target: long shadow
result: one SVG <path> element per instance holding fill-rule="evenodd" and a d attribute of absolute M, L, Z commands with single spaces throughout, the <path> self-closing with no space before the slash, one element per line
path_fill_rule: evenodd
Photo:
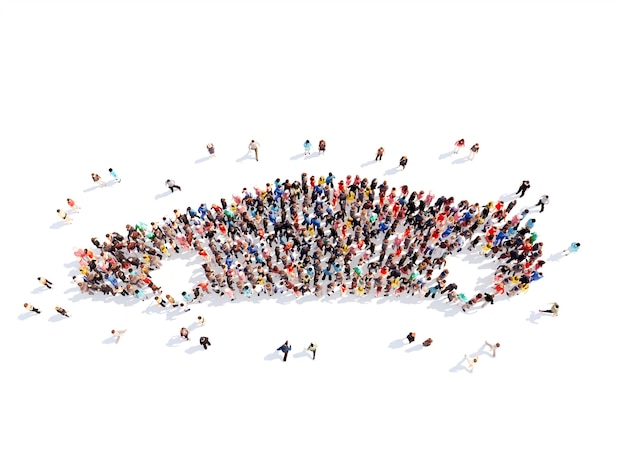
<path fill-rule="evenodd" d="M 398 349 L 404 346 L 407 343 L 404 343 L 404 339 L 406 338 L 399 338 L 389 343 L 388 347 L 391 349 Z"/>
<path fill-rule="evenodd" d="M 55 314 L 48 319 L 49 322 L 58 322 L 64 320 L 66 317 L 60 314 Z"/>
<path fill-rule="evenodd" d="M 371 160 L 361 164 L 361 166 L 362 168 L 367 167 L 376 163 L 376 160 Z"/>
<path fill-rule="evenodd" d="M 172 347 L 177 347 L 184 343 L 187 343 L 187 340 L 185 340 L 179 335 L 177 336 L 172 336 L 168 341 L 165 346 Z"/>
<path fill-rule="evenodd" d="M 526 320 L 531 323 L 534 324 L 538 324 L 539 319 L 542 317 L 547 316 L 551 316 L 551 314 L 543 312 L 533 311 Z"/>
<path fill-rule="evenodd" d="M 470 157 L 462 157 L 452 161 L 452 164 L 460 164 L 465 163 L 470 161 L 469 158 Z"/>
<path fill-rule="evenodd" d="M 290 160 L 296 160 L 305 156 L 305 154 L 304 153 L 300 153 L 295 155 L 291 157 L 290 156 Z"/>
<path fill-rule="evenodd" d="M 554 253 L 549 256 L 547 260 L 549 262 L 556 262 L 564 258 L 566 256 L 561 252 L 557 252 L 559 253 Z"/>
<path fill-rule="evenodd" d="M 110 336 L 108 337 L 102 341 L 102 344 L 115 344 L 116 340 L 115 336 Z"/>
<path fill-rule="evenodd" d="M 203 346 L 199 345 L 195 345 L 185 350 L 185 353 L 189 354 L 193 354 L 204 349 Z"/>
<path fill-rule="evenodd" d="M 161 199 L 171 194 L 174 194 L 169 190 L 162 193 L 155 195 L 155 200 Z"/>
<path fill-rule="evenodd" d="M 467 373 L 471 373 L 471 371 L 466 365 L 466 359 L 463 357 L 456 365 L 449 369 L 449 372 L 454 373 L 461 371 L 466 371 Z"/>
<path fill-rule="evenodd" d="M 319 152 L 312 152 L 312 153 L 305 157 L 303 158 L 306 160 L 307 160 L 319 157 L 321 156 Z"/>
<path fill-rule="evenodd" d="M 90 192 L 98 188 L 99 187 L 101 186 L 99 185 L 94 185 L 96 186 L 92 186 L 83 190 L 84 193 Z"/>
<path fill-rule="evenodd" d="M 53 224 L 48 228 L 53 229 L 57 230 L 67 225 L 71 225 L 72 224 L 67 224 L 61 220 L 62 221 L 57 222 Z"/>
<path fill-rule="evenodd" d="M 264 358 L 265 361 L 271 361 L 279 359 L 283 358 L 282 357 L 283 353 L 277 350 L 267 355 Z"/>
<path fill-rule="evenodd" d="M 516 193 L 509 193 L 501 195 L 500 194 L 499 200 L 504 202 L 516 199 Z"/>
<path fill-rule="evenodd" d="M 206 156 L 201 158 L 200 158 L 194 161 L 196 162 L 193 162 L 197 164 L 210 160 L 211 158 L 211 156 Z"/>
<path fill-rule="evenodd" d="M 255 160 L 255 157 L 253 153 L 249 152 L 236 160 L 236 162 L 242 162 L 246 160 Z"/>
<path fill-rule="evenodd" d="M 292 358 L 296 359 L 304 357 L 310 358 L 312 361 L 312 358 L 308 353 L 305 347 L 304 350 L 297 353 L 293 354 Z"/>
<path fill-rule="evenodd" d="M 439 160 L 441 160 L 449 157 L 453 155 L 454 153 L 454 151 L 450 151 L 439 155 Z"/>
<path fill-rule="evenodd" d="M 384 175 L 393 175 L 399 172 L 400 171 L 397 166 L 389 169 L 384 172 Z"/>
<path fill-rule="evenodd" d="M 21 321 L 27 320 L 29 318 L 40 315 L 33 312 L 27 311 L 28 312 L 24 312 L 19 315 L 18 314 L 18 319 Z"/>
<path fill-rule="evenodd" d="M 417 343 L 417 344 L 405 350 L 406 353 L 410 353 L 410 352 L 422 350 L 424 347 L 421 343 Z"/>

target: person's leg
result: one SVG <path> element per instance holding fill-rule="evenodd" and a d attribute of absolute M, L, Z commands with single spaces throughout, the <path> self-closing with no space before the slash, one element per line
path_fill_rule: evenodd
<path fill-rule="evenodd" d="M 314 350 L 313 353 L 313 361 L 315 359 L 316 355 L 316 350 Z"/>

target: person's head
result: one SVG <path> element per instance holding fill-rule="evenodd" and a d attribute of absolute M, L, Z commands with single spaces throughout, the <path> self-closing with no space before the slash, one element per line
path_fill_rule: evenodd
<path fill-rule="evenodd" d="M 251 143 L 254 143 L 256 141 L 252 140 L 251 139 Z"/>
<path fill-rule="evenodd" d="M 109 168 L 108 171 L 111 172 L 114 170 L 111 168 Z"/>
<path fill-rule="evenodd" d="M 203 318 L 200 316 L 198 316 L 197 319 L 200 320 Z"/>
<path fill-rule="evenodd" d="M 577 247 L 580 247 L 580 243 L 576 242 L 578 243 L 575 243 L 576 248 Z"/>
<path fill-rule="evenodd" d="M 478 358 L 476 356 L 474 359 L 473 357 L 473 362 L 476 363 L 478 362 Z"/>
<path fill-rule="evenodd" d="M 496 348 L 499 348 L 500 347 L 500 343 L 498 341 L 495 345 Z"/>
<path fill-rule="evenodd" d="M 115 334 L 115 330 L 113 330 L 115 329 L 111 330 L 111 334 Z"/>

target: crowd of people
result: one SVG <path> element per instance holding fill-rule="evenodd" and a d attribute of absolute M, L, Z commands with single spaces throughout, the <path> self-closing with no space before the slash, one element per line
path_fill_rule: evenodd
<path fill-rule="evenodd" d="M 542 278 L 542 245 L 533 229 L 534 221 L 528 209 L 514 214 L 515 199 L 508 203 L 497 201 L 482 205 L 422 191 L 411 191 L 408 186 L 389 187 L 388 182 L 348 175 L 339 181 L 332 173 L 317 177 L 303 172 L 297 181 L 277 179 L 271 183 L 232 195 L 230 202 L 223 197 L 219 204 L 201 204 L 197 209 L 175 210 L 158 222 L 127 225 L 124 233 L 110 232 L 102 242 L 92 237 L 93 247 L 76 250 L 81 273 L 75 279 L 84 294 L 124 295 L 143 300 L 153 295 L 157 304 L 166 307 L 179 307 L 199 300 L 205 295 L 224 296 L 233 301 L 238 297 L 286 295 L 300 296 L 415 296 L 425 298 L 443 297 L 466 311 L 477 306 L 491 304 L 501 295 L 515 295 L 528 289 L 531 283 Z M 447 256 L 463 251 L 494 259 L 497 264 L 490 289 L 468 297 L 448 278 Z M 179 296 L 169 292 L 163 299 L 163 289 L 153 282 L 150 272 L 161 267 L 163 259 L 184 251 L 194 251 L 202 262 L 204 278 Z"/>

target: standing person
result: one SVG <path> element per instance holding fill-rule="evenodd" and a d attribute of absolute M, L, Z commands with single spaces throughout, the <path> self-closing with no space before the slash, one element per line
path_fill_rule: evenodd
<path fill-rule="evenodd" d="M 466 353 L 465 357 L 466 361 L 467 361 L 469 370 L 472 372 L 473 372 L 473 370 L 474 364 L 478 362 L 478 357 L 475 357 L 470 360 L 470 359 Z"/>
<path fill-rule="evenodd" d="M 55 306 L 55 310 L 60 314 L 64 316 L 69 318 L 70 317 L 66 310 L 64 308 L 57 306 Z"/>
<path fill-rule="evenodd" d="M 108 170 L 111 177 L 118 183 L 122 182 L 121 181 L 121 178 L 119 178 L 118 174 L 111 168 L 108 169 Z"/>
<path fill-rule="evenodd" d="M 400 160 L 399 165 L 402 169 L 403 170 L 404 170 L 406 165 L 408 161 L 408 158 L 406 156 L 402 156 Z"/>
<path fill-rule="evenodd" d="M 422 345 L 425 347 L 429 347 L 433 342 L 432 338 L 429 338 L 424 341 L 423 341 Z"/>
<path fill-rule="evenodd" d="M 207 145 L 207 149 L 211 157 L 214 157 L 215 155 L 215 148 L 213 144 L 209 142 Z"/>
<path fill-rule="evenodd" d="M 486 339 L 485 343 L 490 349 L 492 353 L 492 357 L 496 358 L 496 349 L 500 347 L 500 343 L 498 342 L 494 344 L 490 344 Z"/>
<path fill-rule="evenodd" d="M 249 145 L 249 151 L 254 151 L 256 161 L 258 161 L 258 150 L 260 146 L 260 144 L 254 140 L 251 140 L 250 144 Z"/>
<path fill-rule="evenodd" d="M 91 176 L 94 183 L 98 183 L 101 187 L 105 187 L 107 185 L 97 173 L 92 173 Z"/>
<path fill-rule="evenodd" d="M 519 193 L 520 197 L 520 198 L 524 196 L 526 191 L 526 190 L 530 188 L 530 184 L 528 180 L 524 180 L 520 185 L 516 193 L 514 194 L 518 195 Z"/>
<path fill-rule="evenodd" d="M 174 189 L 179 189 L 177 190 L 182 191 L 181 187 L 180 186 L 175 184 L 175 181 L 171 179 L 167 179 L 165 183 L 172 193 L 174 192 Z"/>
<path fill-rule="evenodd" d="M 199 340 L 200 345 L 204 347 L 204 348 L 206 351 L 211 344 L 208 337 L 204 336 L 201 336 Z"/>
<path fill-rule="evenodd" d="M 74 211 L 76 213 L 78 213 L 80 209 L 80 205 L 79 207 L 74 200 L 70 198 L 67 198 L 67 203 L 70 209 Z"/>
<path fill-rule="evenodd" d="M 111 330 L 111 332 L 115 337 L 115 343 L 118 344 L 120 339 L 122 335 L 126 333 L 127 329 L 124 329 L 120 330 Z"/>
<path fill-rule="evenodd" d="M 535 205 L 536 206 L 541 206 L 540 213 L 544 211 L 544 209 L 545 205 L 549 203 L 549 196 L 547 195 L 543 195 Z"/>
<path fill-rule="evenodd" d="M 576 242 L 572 242 L 569 247 L 565 250 L 562 253 L 566 255 L 566 256 L 572 253 L 576 253 L 579 249 L 580 245 L 580 243 Z"/>
<path fill-rule="evenodd" d="M 465 146 L 465 142 L 463 138 L 455 142 L 453 153 L 458 154 L 462 147 L 463 148 Z"/>
<path fill-rule="evenodd" d="M 48 280 L 44 277 L 39 277 L 37 278 L 40 283 L 50 289 L 52 288 L 53 284 L 53 283 Z"/>
<path fill-rule="evenodd" d="M 34 313 L 40 314 L 41 312 L 39 309 L 28 303 L 24 303 L 24 308 L 29 311 L 36 312 Z"/>
<path fill-rule="evenodd" d="M 199 316 L 198 315 L 197 320 L 200 326 L 204 326 L 205 324 L 205 318 L 203 316 Z"/>
<path fill-rule="evenodd" d="M 325 140 L 320 140 L 318 147 L 318 151 L 319 155 L 321 155 L 325 154 L 326 147 L 326 143 Z"/>
<path fill-rule="evenodd" d="M 381 161 L 384 153 L 384 149 L 385 148 L 381 147 L 377 150 L 375 161 Z"/>
<path fill-rule="evenodd" d="M 304 155 L 307 156 L 311 155 L 311 149 L 312 145 L 310 141 L 307 139 L 304 143 Z"/>
<path fill-rule="evenodd" d="M 312 352 L 312 359 L 315 360 L 316 355 L 317 345 L 316 343 L 312 342 L 308 347 L 306 350 Z"/>
<path fill-rule="evenodd" d="M 278 348 L 277 347 L 277 351 L 280 351 L 284 353 L 283 361 L 286 362 L 288 354 L 288 353 L 291 349 L 291 345 L 288 344 L 288 341 L 284 341 L 286 342 Z"/>
<path fill-rule="evenodd" d="M 72 220 L 66 212 L 60 209 L 57 209 L 57 213 L 60 218 L 66 223 L 64 224 L 68 224 L 72 223 Z"/>
<path fill-rule="evenodd" d="M 539 310 L 539 312 L 547 313 L 551 313 L 553 317 L 554 317 L 558 316 L 559 308 L 559 304 L 556 302 L 552 302 L 551 305 L 550 309 Z"/>
<path fill-rule="evenodd" d="M 472 160 L 474 159 L 479 150 L 479 144 L 477 143 L 475 143 L 470 149 L 469 159 Z"/>
<path fill-rule="evenodd" d="M 180 336 L 186 340 L 188 341 L 189 339 L 189 332 L 187 328 L 183 327 L 180 330 Z"/>
<path fill-rule="evenodd" d="M 415 341 L 416 335 L 416 333 L 414 332 L 410 332 L 406 337 L 410 344 Z"/>

